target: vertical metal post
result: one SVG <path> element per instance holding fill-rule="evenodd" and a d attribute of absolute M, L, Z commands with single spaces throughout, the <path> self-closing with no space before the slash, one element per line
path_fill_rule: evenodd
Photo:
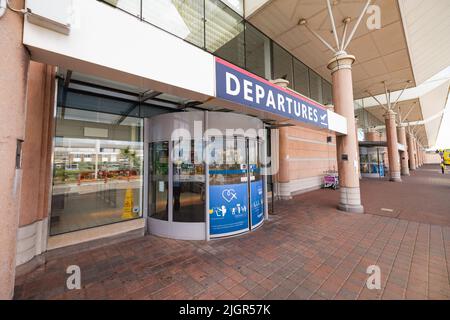
<path fill-rule="evenodd" d="M 149 143 L 147 137 L 146 139 L 146 134 L 147 130 L 145 128 L 147 124 L 147 119 L 143 119 L 142 122 L 143 126 L 141 128 L 141 133 L 140 131 L 141 139 L 143 142 L 143 160 L 141 165 L 142 179 L 140 196 L 141 200 L 141 216 L 146 220 L 147 215 L 148 201 L 149 188 L 148 179 L 148 167 Z"/>
<path fill-rule="evenodd" d="M 250 139 L 244 136 L 246 154 L 246 158 L 247 176 L 247 196 L 248 206 L 247 210 L 248 214 L 248 227 L 251 232 L 252 229 L 252 225 L 251 216 L 252 212 L 251 207 L 252 207 L 251 190 L 251 182 L 250 161 Z M 235 139 L 237 139 L 236 136 Z"/>
<path fill-rule="evenodd" d="M 243 35 L 244 41 L 243 39 L 244 53 L 243 51 L 244 57 L 244 68 L 247 69 L 247 52 L 246 47 L 247 49 L 246 38 L 246 26 L 247 24 L 245 20 L 244 19 L 242 20 L 243 26 Z"/>
<path fill-rule="evenodd" d="M 380 160 L 379 149 L 380 148 L 376 147 L 377 153 L 377 158 L 378 172 L 380 179 L 381 177 L 380 164 Z"/>
<path fill-rule="evenodd" d="M 271 130 L 269 128 L 265 127 L 264 135 L 264 139 L 262 140 L 263 154 L 264 155 L 262 161 L 263 159 L 264 166 L 265 168 L 263 176 L 263 187 L 264 207 L 264 219 L 267 220 L 269 219 L 268 206 L 268 183 L 267 178 L 268 172 L 268 168 L 267 163 L 268 165 L 267 156 L 267 143 L 270 143 L 267 138 L 267 130 Z M 258 145 L 259 149 L 260 145 Z M 273 194 L 273 189 L 272 192 Z"/>
<path fill-rule="evenodd" d="M 368 0 L 361 13 L 356 23 L 343 48 L 344 52 L 346 50 L 352 39 L 365 13 L 366 13 L 369 6 L 371 2 L 371 0 Z"/>
<path fill-rule="evenodd" d="M 207 48 L 206 47 L 206 0 L 203 0 L 203 47 L 206 51 Z"/>
<path fill-rule="evenodd" d="M 329 16 L 331 21 L 332 27 L 333 32 L 336 44 L 337 50 L 339 50 L 340 46 L 338 37 L 335 23 L 333 13 L 331 7 L 331 5 L 330 0 L 327 0 L 327 5 Z"/>
<path fill-rule="evenodd" d="M 269 38 L 266 38 L 264 41 L 264 74 L 266 79 L 271 80 L 272 78 L 272 71 L 271 64 L 272 66 L 271 59 L 271 43 Z"/>
<path fill-rule="evenodd" d="M 172 223 L 173 221 L 173 144 L 171 139 L 168 139 L 168 150 L 169 154 L 168 165 L 168 204 L 167 203 L 168 211 L 168 223 Z"/>
<path fill-rule="evenodd" d="M 205 237 L 206 241 L 210 241 L 210 224 L 209 203 L 209 154 L 210 156 L 209 147 L 209 143 L 208 138 L 205 134 L 209 127 L 209 122 L 208 111 L 205 111 L 204 114 L 203 134 L 202 132 L 203 140 L 204 159 L 205 163 Z"/>

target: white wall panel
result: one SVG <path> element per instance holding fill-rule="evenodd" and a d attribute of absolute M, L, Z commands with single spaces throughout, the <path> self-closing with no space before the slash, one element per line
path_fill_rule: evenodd
<path fill-rule="evenodd" d="M 329 110 L 328 109 L 329 129 L 331 130 L 341 134 L 347 134 L 347 122 L 346 118 L 340 115 Z"/>
<path fill-rule="evenodd" d="M 211 96 L 214 96 L 214 61 L 213 56 L 190 44 L 119 10 L 97 1 L 73 0 L 73 9 L 68 5 L 72 2 L 66 2 L 67 8 L 63 6 L 57 6 L 62 20 L 66 15 L 68 11 L 73 12 L 70 35 L 65 35 L 25 22 L 23 43 L 31 49 L 33 59 L 44 62 L 60 65 L 68 68 L 89 70 L 88 66 L 101 66 L 108 70 L 97 68 L 105 74 L 95 74 L 99 76 L 109 77 L 113 71 L 118 71 L 132 76 L 123 78 L 124 82 L 128 81 L 136 83 L 135 77 L 146 79 Z M 31 10 L 37 10 L 44 15 L 47 7 L 49 18 L 58 19 L 57 11 L 51 9 L 54 0 L 42 0 L 27 2 Z"/>

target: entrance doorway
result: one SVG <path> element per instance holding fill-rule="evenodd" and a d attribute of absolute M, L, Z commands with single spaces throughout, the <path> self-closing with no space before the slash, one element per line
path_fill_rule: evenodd
<path fill-rule="evenodd" d="M 211 237 L 222 237 L 245 232 L 257 228 L 264 220 L 264 190 L 261 172 L 261 144 L 259 140 L 235 136 L 233 137 L 211 137 L 210 150 L 209 181 L 209 195 L 210 233 Z"/>
<path fill-rule="evenodd" d="M 262 164 L 265 158 L 264 137 L 264 127 L 262 122 L 255 118 L 230 113 L 212 112 L 187 112 L 180 114 L 176 113 L 160 115 L 146 120 L 146 137 L 148 148 L 148 217 L 147 222 L 149 233 L 177 239 L 201 240 L 241 234 L 255 229 L 263 223 L 266 213 L 266 202 L 265 191 L 267 182 L 262 172 Z M 223 130 L 236 129 L 237 134 L 218 134 Z M 177 136 L 176 131 L 183 132 L 184 136 Z M 200 137 L 194 134 L 195 130 L 200 131 Z M 214 134 L 207 134 L 208 130 L 213 130 Z"/>

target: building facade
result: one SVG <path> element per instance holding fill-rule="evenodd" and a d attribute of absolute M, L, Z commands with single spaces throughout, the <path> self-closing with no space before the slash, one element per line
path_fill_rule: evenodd
<path fill-rule="evenodd" d="M 206 240 L 256 231 L 270 216 L 270 203 L 321 187 L 324 175 L 338 172 L 341 180 L 341 201 L 337 205 L 341 210 L 362 213 L 358 176 L 369 164 L 359 164 L 358 136 L 360 131 L 355 121 L 354 94 L 352 68 L 356 58 L 341 50 L 313 68 L 299 57 L 294 46 L 290 46 L 271 35 L 277 30 L 268 30 L 261 18 L 276 7 L 269 1 L 215 0 L 163 1 L 140 1 L 14 0 L 0 16 L 0 46 L 5 58 L 1 58 L 0 97 L 2 125 L 0 129 L 2 178 L 0 189 L 1 216 L 0 249 L 0 298 L 12 298 L 15 272 L 25 272 L 43 263 L 47 251 L 66 248 L 83 243 L 92 244 L 110 239 L 114 241 L 150 234 L 177 239 Z M 415 147 L 414 161 L 421 163 L 421 148 L 414 139 L 406 143 Z M 404 160 L 405 148 L 398 158 Z M 358 125 L 368 131 L 369 126 Z M 382 159 L 389 158 L 385 151 Z"/>
<path fill-rule="evenodd" d="M 110 237 L 138 236 L 147 233 L 182 239 L 206 239 L 250 231 L 267 219 L 271 198 L 289 199 L 296 194 L 320 188 L 325 171 L 336 170 L 336 134 L 346 134 L 346 120 L 326 107 L 332 102 L 332 85 L 243 18 L 243 2 L 209 1 L 173 2 L 168 8 L 163 2 L 147 7 L 139 1 L 99 1 L 61 2 L 52 17 L 46 1 L 15 1 L 14 7 L 30 9 L 31 14 L 26 15 L 8 11 L 1 21 L 14 38 L 2 35 L 2 47 L 11 50 L 8 61 L 2 62 L 2 73 L 14 78 L 2 78 L 2 97 L 21 90 L 3 102 L 2 110 L 9 113 L 11 128 L 2 127 L 2 137 L 8 137 L 8 148 L 1 151 L 11 157 L 2 160 L 11 170 L 4 171 L 10 184 L 2 187 L 2 200 L 11 214 L 2 226 L 12 234 L 2 233 L 2 276 L 2 297 L 11 297 L 15 267 L 22 273 L 42 263 L 46 251 Z M 194 132 L 197 120 L 202 128 L 200 138 L 176 140 L 172 132 L 182 129 Z M 240 94 L 226 95 L 237 87 L 219 87 L 231 70 L 240 82 L 223 85 L 241 85 Z M 205 136 L 207 129 L 237 130 L 231 134 Z M 257 130 L 256 136 L 246 131 Z M 221 74 L 219 67 L 228 68 Z"/>

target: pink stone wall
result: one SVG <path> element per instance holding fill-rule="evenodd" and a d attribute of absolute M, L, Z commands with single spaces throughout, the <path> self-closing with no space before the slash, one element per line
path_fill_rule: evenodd
<path fill-rule="evenodd" d="M 288 156 L 288 161 L 289 168 L 288 173 L 289 181 L 323 175 L 325 171 L 334 169 L 337 170 L 336 153 L 336 138 L 334 133 L 309 128 L 300 126 L 285 128 L 286 134 L 280 135 L 280 158 Z M 327 144 L 327 136 L 332 136 L 332 142 Z M 282 169 L 283 163 L 280 161 L 280 172 Z M 285 141 L 282 143 L 283 136 Z"/>
<path fill-rule="evenodd" d="M 26 91 L 26 82 L 29 59 L 28 53 L 22 44 L 23 16 L 8 10 L 0 20 L 0 50 L 1 54 L 0 63 L 0 162 L 0 233 L 0 299 L 9 299 L 13 296 L 15 272 L 15 260 L 20 197 L 21 191 L 22 171 L 16 169 L 16 159 L 17 140 L 25 139 L 25 123 L 26 105 L 25 101 Z M 11 5 L 17 8 L 23 8 L 24 0 L 11 0 Z"/>
<path fill-rule="evenodd" d="M 55 80 L 55 75 L 54 68 L 37 62 L 30 62 L 27 85 L 27 107 L 25 140 L 23 146 L 23 177 L 20 207 L 20 226 L 24 226 L 35 222 L 47 217 L 48 213 L 49 196 L 51 179 L 51 151 L 53 135 L 53 120 Z"/>

